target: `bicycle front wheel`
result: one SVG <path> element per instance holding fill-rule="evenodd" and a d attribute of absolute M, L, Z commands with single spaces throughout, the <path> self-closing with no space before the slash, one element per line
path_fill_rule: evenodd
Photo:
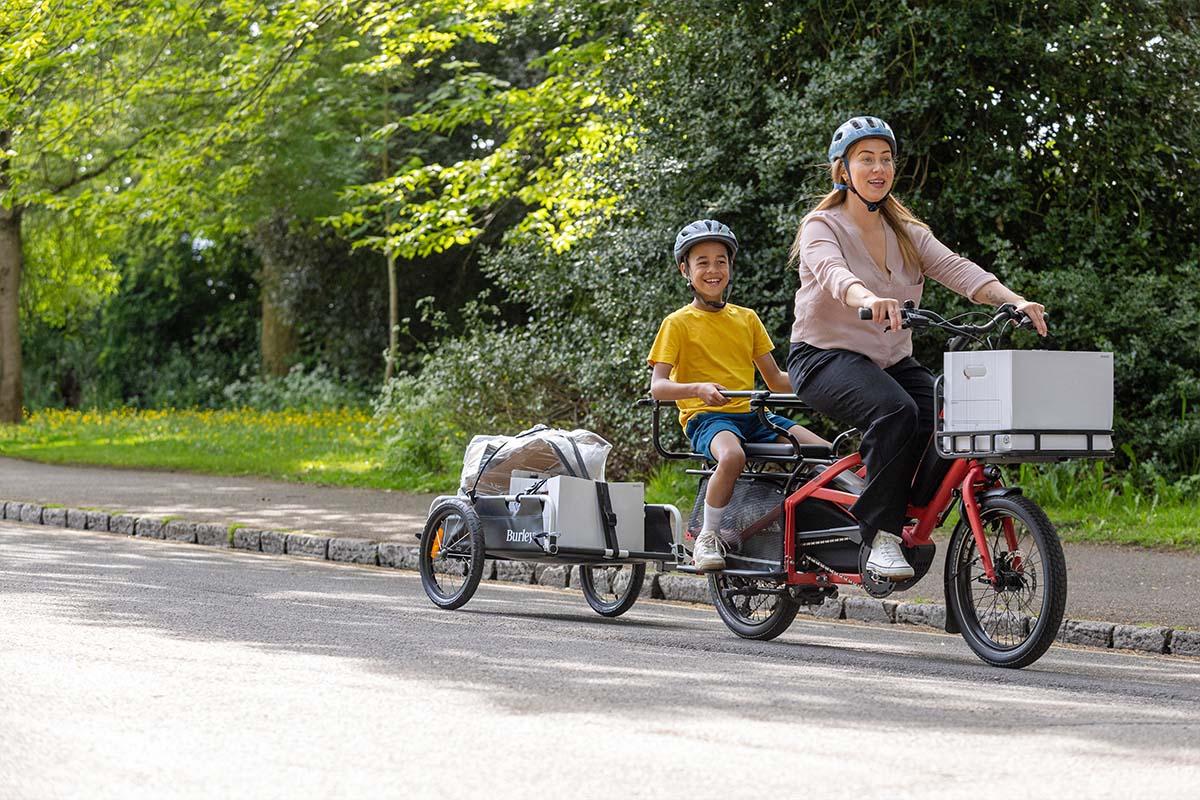
<path fill-rule="evenodd" d="M 969 647 L 989 665 L 1011 668 L 1025 667 L 1040 658 L 1055 640 L 1063 618 L 1067 594 L 1065 557 L 1054 526 L 1039 506 L 1021 495 L 984 498 L 981 507 L 981 520 L 996 580 L 988 579 L 975 537 L 964 514 L 953 532 L 948 554 L 947 602 Z"/>

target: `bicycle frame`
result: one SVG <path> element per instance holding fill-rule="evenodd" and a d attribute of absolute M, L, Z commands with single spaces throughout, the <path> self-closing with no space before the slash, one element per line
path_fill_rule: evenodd
<path fill-rule="evenodd" d="M 975 459 L 959 458 L 954 460 L 929 503 L 923 506 L 909 506 L 905 515 L 916 522 L 905 527 L 901 534 L 904 545 L 911 548 L 932 543 L 932 533 L 948 516 L 956 496 L 960 497 L 987 579 L 995 582 L 996 572 L 987 543 L 977 494 L 990 488 L 1001 488 L 998 479 L 985 474 L 985 465 Z M 852 453 L 832 463 L 824 472 L 800 486 L 783 501 L 784 527 L 784 576 L 786 584 L 796 586 L 819 586 L 832 584 L 857 585 L 863 583 L 861 574 L 818 570 L 797 571 L 796 515 L 798 507 L 807 499 L 818 499 L 834 503 L 852 517 L 850 508 L 858 499 L 857 495 L 829 487 L 838 476 L 848 471 L 862 476 L 864 470 L 860 454 Z M 768 426 L 765 415 L 767 407 L 779 405 L 800 409 L 805 407 L 795 397 L 758 391 L 746 392 L 730 392 L 730 396 L 750 396 L 751 407 Z M 652 439 L 656 449 L 663 457 L 674 459 L 703 458 L 698 454 L 671 451 L 662 446 L 660 438 L 659 411 L 663 404 L 649 399 L 638 404 L 654 405 Z M 1016 552 L 1018 544 L 1011 520 L 1003 522 L 1006 540 L 1011 552 Z M 797 453 L 789 457 L 769 459 L 784 462 L 808 462 L 812 460 Z M 746 471 L 742 476 L 757 480 L 757 473 Z M 1019 564 L 1019 554 L 1014 564 Z"/>
<path fill-rule="evenodd" d="M 983 464 L 971 459 L 956 459 L 930 502 L 924 507 L 909 506 L 907 516 L 917 522 L 905 527 L 901 538 L 908 547 L 930 544 L 932 531 L 943 522 L 951 507 L 956 493 L 960 495 L 988 579 L 995 582 L 995 573 L 982 522 L 977 492 L 998 483 L 985 477 Z M 862 463 L 861 456 L 855 453 L 838 460 L 819 476 L 800 487 L 784 501 L 785 526 L 784 557 L 788 585 L 821 585 L 826 583 L 861 584 L 861 576 L 856 574 L 826 574 L 822 572 L 796 572 L 795 514 L 799 505 L 809 498 L 820 499 L 835 503 L 849 513 L 849 507 L 859 498 L 855 495 L 828 487 L 839 474 L 858 469 Z M 1010 520 L 1005 520 L 1006 539 L 1011 550 L 1017 550 L 1017 541 Z"/>

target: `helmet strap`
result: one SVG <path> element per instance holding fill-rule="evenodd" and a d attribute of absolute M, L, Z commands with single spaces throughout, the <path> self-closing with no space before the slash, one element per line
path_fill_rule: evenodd
<path fill-rule="evenodd" d="M 847 178 L 847 183 L 845 184 L 834 182 L 834 190 L 848 190 L 861 200 L 865 205 L 869 212 L 878 212 L 880 208 L 884 205 L 891 192 L 891 189 L 877 202 L 868 201 L 860 195 L 850 181 L 850 171 L 844 155 L 841 159 Z"/>

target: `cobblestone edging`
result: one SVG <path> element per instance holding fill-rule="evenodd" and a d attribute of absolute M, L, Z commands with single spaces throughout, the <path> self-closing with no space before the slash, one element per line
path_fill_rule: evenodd
<path fill-rule="evenodd" d="M 410 570 L 418 569 L 416 546 L 351 537 L 328 536 L 209 523 L 193 523 L 178 519 L 161 519 L 8 501 L 0 506 L 4 519 L 47 526 L 169 540 L 255 552 Z M 1068 644 L 1162 654 L 1200 657 L 1200 632 L 1162 627 L 1124 625 L 1097 621 L 1067 619 L 1062 624 L 1057 640 Z M 909 624 L 943 631 L 947 612 L 943 604 L 903 602 L 853 596 L 828 600 L 820 606 L 801 606 L 800 612 L 819 618 L 881 624 Z M 578 567 L 497 560 L 486 560 L 483 579 L 564 588 L 578 588 Z M 648 573 L 640 597 L 681 602 L 710 604 L 706 580 L 684 573 Z"/>

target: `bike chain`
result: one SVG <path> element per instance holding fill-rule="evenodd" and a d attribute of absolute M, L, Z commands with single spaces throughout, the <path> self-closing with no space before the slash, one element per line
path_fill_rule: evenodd
<path fill-rule="evenodd" d="M 825 564 L 814 556 L 806 552 L 802 554 L 804 558 L 809 560 L 817 565 L 817 566 L 849 583 L 855 583 L 850 577 L 840 572 Z M 812 542 L 806 541 L 801 546 L 802 549 L 806 547 L 827 544 L 850 541 L 849 537 L 840 537 L 830 539 L 814 541 Z"/>

